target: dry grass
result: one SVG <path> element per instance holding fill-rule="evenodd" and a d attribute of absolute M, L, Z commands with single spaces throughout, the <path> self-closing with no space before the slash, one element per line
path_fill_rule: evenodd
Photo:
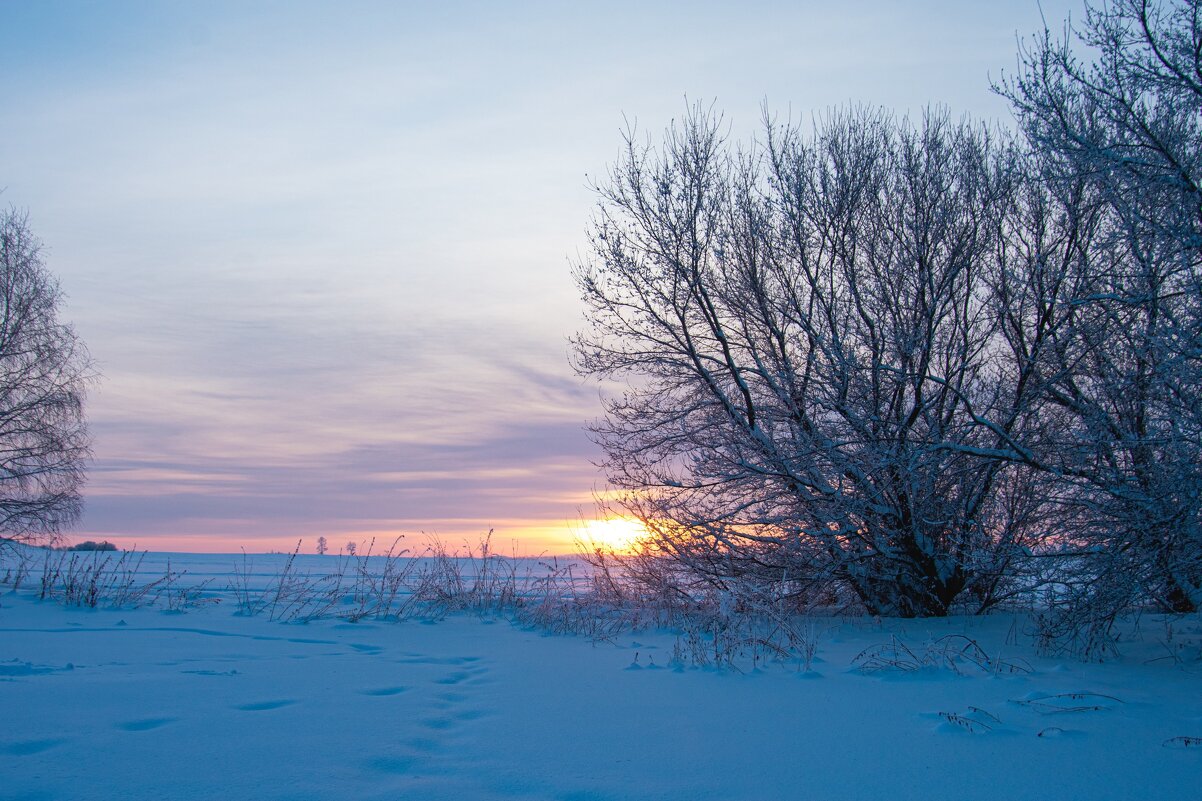
<path fill-rule="evenodd" d="M 949 724 L 956 726 L 972 734 L 979 734 L 993 731 L 1002 725 L 999 718 L 985 710 L 971 705 L 965 713 L 939 712 L 939 717 Z"/>
<path fill-rule="evenodd" d="M 1068 692 L 1030 699 L 1016 700 L 1011 702 L 1029 708 L 1044 715 L 1104 711 L 1126 703 L 1113 696 L 1090 692 Z"/>
<path fill-rule="evenodd" d="M 1006 659 L 992 657 L 973 639 L 961 634 L 953 634 L 939 638 L 917 650 L 911 648 L 894 635 L 888 642 L 872 646 L 856 656 L 853 662 L 861 672 L 910 672 L 926 669 L 947 669 L 962 675 L 973 669 L 980 672 L 994 674 L 1024 674 L 1033 672 L 1031 666 L 1021 659 Z"/>
<path fill-rule="evenodd" d="M 53 600 L 65 605 L 91 608 L 104 607 L 122 608 L 154 605 L 161 598 L 163 591 L 178 582 L 185 574 L 169 569 L 162 575 L 149 580 L 142 579 L 141 566 L 146 553 L 123 552 L 119 554 L 101 551 L 58 551 L 47 553 L 42 563 L 39 598 Z"/>
<path fill-rule="evenodd" d="M 809 672 L 817 651 L 817 629 L 770 588 L 682 586 L 669 567 L 644 560 L 634 566 L 611 554 L 594 554 L 586 566 L 574 561 L 521 559 L 496 553 L 488 535 L 477 544 L 454 549 L 437 540 L 416 554 L 403 547 L 400 537 L 378 552 L 374 539 L 354 554 L 341 554 L 317 573 L 301 568 L 299 541 L 282 565 L 265 576 L 256 572 L 254 560 L 244 552 L 234 564 L 225 592 L 237 614 L 296 624 L 329 617 L 346 620 L 436 620 L 455 614 L 508 618 L 520 625 L 552 633 L 610 640 L 623 633 L 654 628 L 676 629 L 678 635 L 673 662 L 679 666 L 754 669 L 769 662 L 792 663 Z M 157 605 L 174 612 L 221 601 L 209 582 L 191 583 L 168 563 L 165 573 L 148 578 L 142 569 L 145 554 L 100 552 L 37 552 L 11 561 L 4 574 L 5 583 L 17 589 L 41 563 L 39 597 L 71 606 L 120 608 Z"/>
<path fill-rule="evenodd" d="M 1179 749 L 1202 749 L 1202 737 L 1184 736 L 1178 736 L 1168 739 L 1161 744 L 1165 747 Z"/>

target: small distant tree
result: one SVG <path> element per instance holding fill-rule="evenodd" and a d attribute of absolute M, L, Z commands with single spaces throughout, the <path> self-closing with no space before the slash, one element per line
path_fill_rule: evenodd
<path fill-rule="evenodd" d="M 82 510 L 81 490 L 90 449 L 83 407 L 86 387 L 92 374 L 90 357 L 72 327 L 58 319 L 63 294 L 41 258 L 39 241 L 30 233 L 26 216 L 11 209 L 0 213 L 0 544 L 6 541 L 55 541 L 62 531 L 77 520 Z"/>
<path fill-rule="evenodd" d="M 356 552 L 357 546 L 355 542 L 348 542 L 345 547 L 346 553 L 351 556 L 354 556 Z"/>
<path fill-rule="evenodd" d="M 89 540 L 71 546 L 65 549 L 71 551 L 116 551 L 117 547 L 114 544 L 107 541 L 97 542 Z"/>
<path fill-rule="evenodd" d="M 320 535 L 317 541 L 317 552 L 319 555 L 323 555 L 327 552 L 328 548 L 328 543 L 326 537 Z"/>

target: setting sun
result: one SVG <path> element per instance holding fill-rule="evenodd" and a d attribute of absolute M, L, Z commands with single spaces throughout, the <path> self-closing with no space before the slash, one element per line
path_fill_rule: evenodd
<path fill-rule="evenodd" d="M 646 537 L 648 532 L 645 526 L 638 520 L 627 518 L 607 518 L 609 519 L 583 521 L 581 529 L 580 540 L 586 545 L 600 546 L 618 551 L 629 551 L 637 541 Z"/>

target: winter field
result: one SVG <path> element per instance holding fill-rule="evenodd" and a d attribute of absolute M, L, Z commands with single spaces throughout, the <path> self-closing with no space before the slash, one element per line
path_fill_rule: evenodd
<path fill-rule="evenodd" d="M 1041 655 L 1024 614 L 920 621 L 828 616 L 796 621 L 790 650 L 726 642 L 720 632 L 683 623 L 637 631 L 599 621 L 588 637 L 582 625 L 550 610 L 552 594 L 568 605 L 587 568 L 516 560 L 415 564 L 385 613 L 376 605 L 388 595 L 387 565 L 367 562 L 369 576 L 329 578 L 349 564 L 334 557 L 150 554 L 135 568 L 110 561 L 92 597 L 80 566 L 120 554 L 81 555 L 71 575 L 63 564 L 43 601 L 44 558 L 63 554 L 26 551 L 22 576 L 12 552 L 0 568 L 0 644 L 0 799 L 573 799 L 1182 799 L 1196 797 L 1202 776 L 1202 619 L 1146 616 L 1130 625 L 1119 656 L 1099 665 Z M 424 586 L 431 593 L 419 606 L 411 592 Z"/>

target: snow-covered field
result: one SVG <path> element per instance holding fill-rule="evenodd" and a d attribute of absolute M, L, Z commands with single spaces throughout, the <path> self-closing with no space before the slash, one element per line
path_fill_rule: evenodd
<path fill-rule="evenodd" d="M 1177 620 L 1170 631 L 1159 619 L 1144 618 L 1119 659 L 1095 665 L 1038 656 L 1020 617 L 916 621 L 826 618 L 811 622 L 817 655 L 808 673 L 797 662 L 718 670 L 672 661 L 682 636 L 672 631 L 638 632 L 605 643 L 523 629 L 498 616 L 454 616 L 437 623 L 319 620 L 301 624 L 233 614 L 237 601 L 228 590 L 238 557 L 172 555 L 172 564 L 210 581 L 213 601 L 178 613 L 158 608 L 80 610 L 36 599 L 36 579 L 0 598 L 0 799 L 556 799 L 576 801 L 614 799 L 1186 799 L 1202 794 L 1201 681 L 1202 620 Z M 902 642 L 913 656 L 962 653 L 968 642 L 970 637 L 991 661 L 933 659 L 918 670 L 903 670 L 907 651 L 878 651 L 875 672 L 864 650 Z"/>

